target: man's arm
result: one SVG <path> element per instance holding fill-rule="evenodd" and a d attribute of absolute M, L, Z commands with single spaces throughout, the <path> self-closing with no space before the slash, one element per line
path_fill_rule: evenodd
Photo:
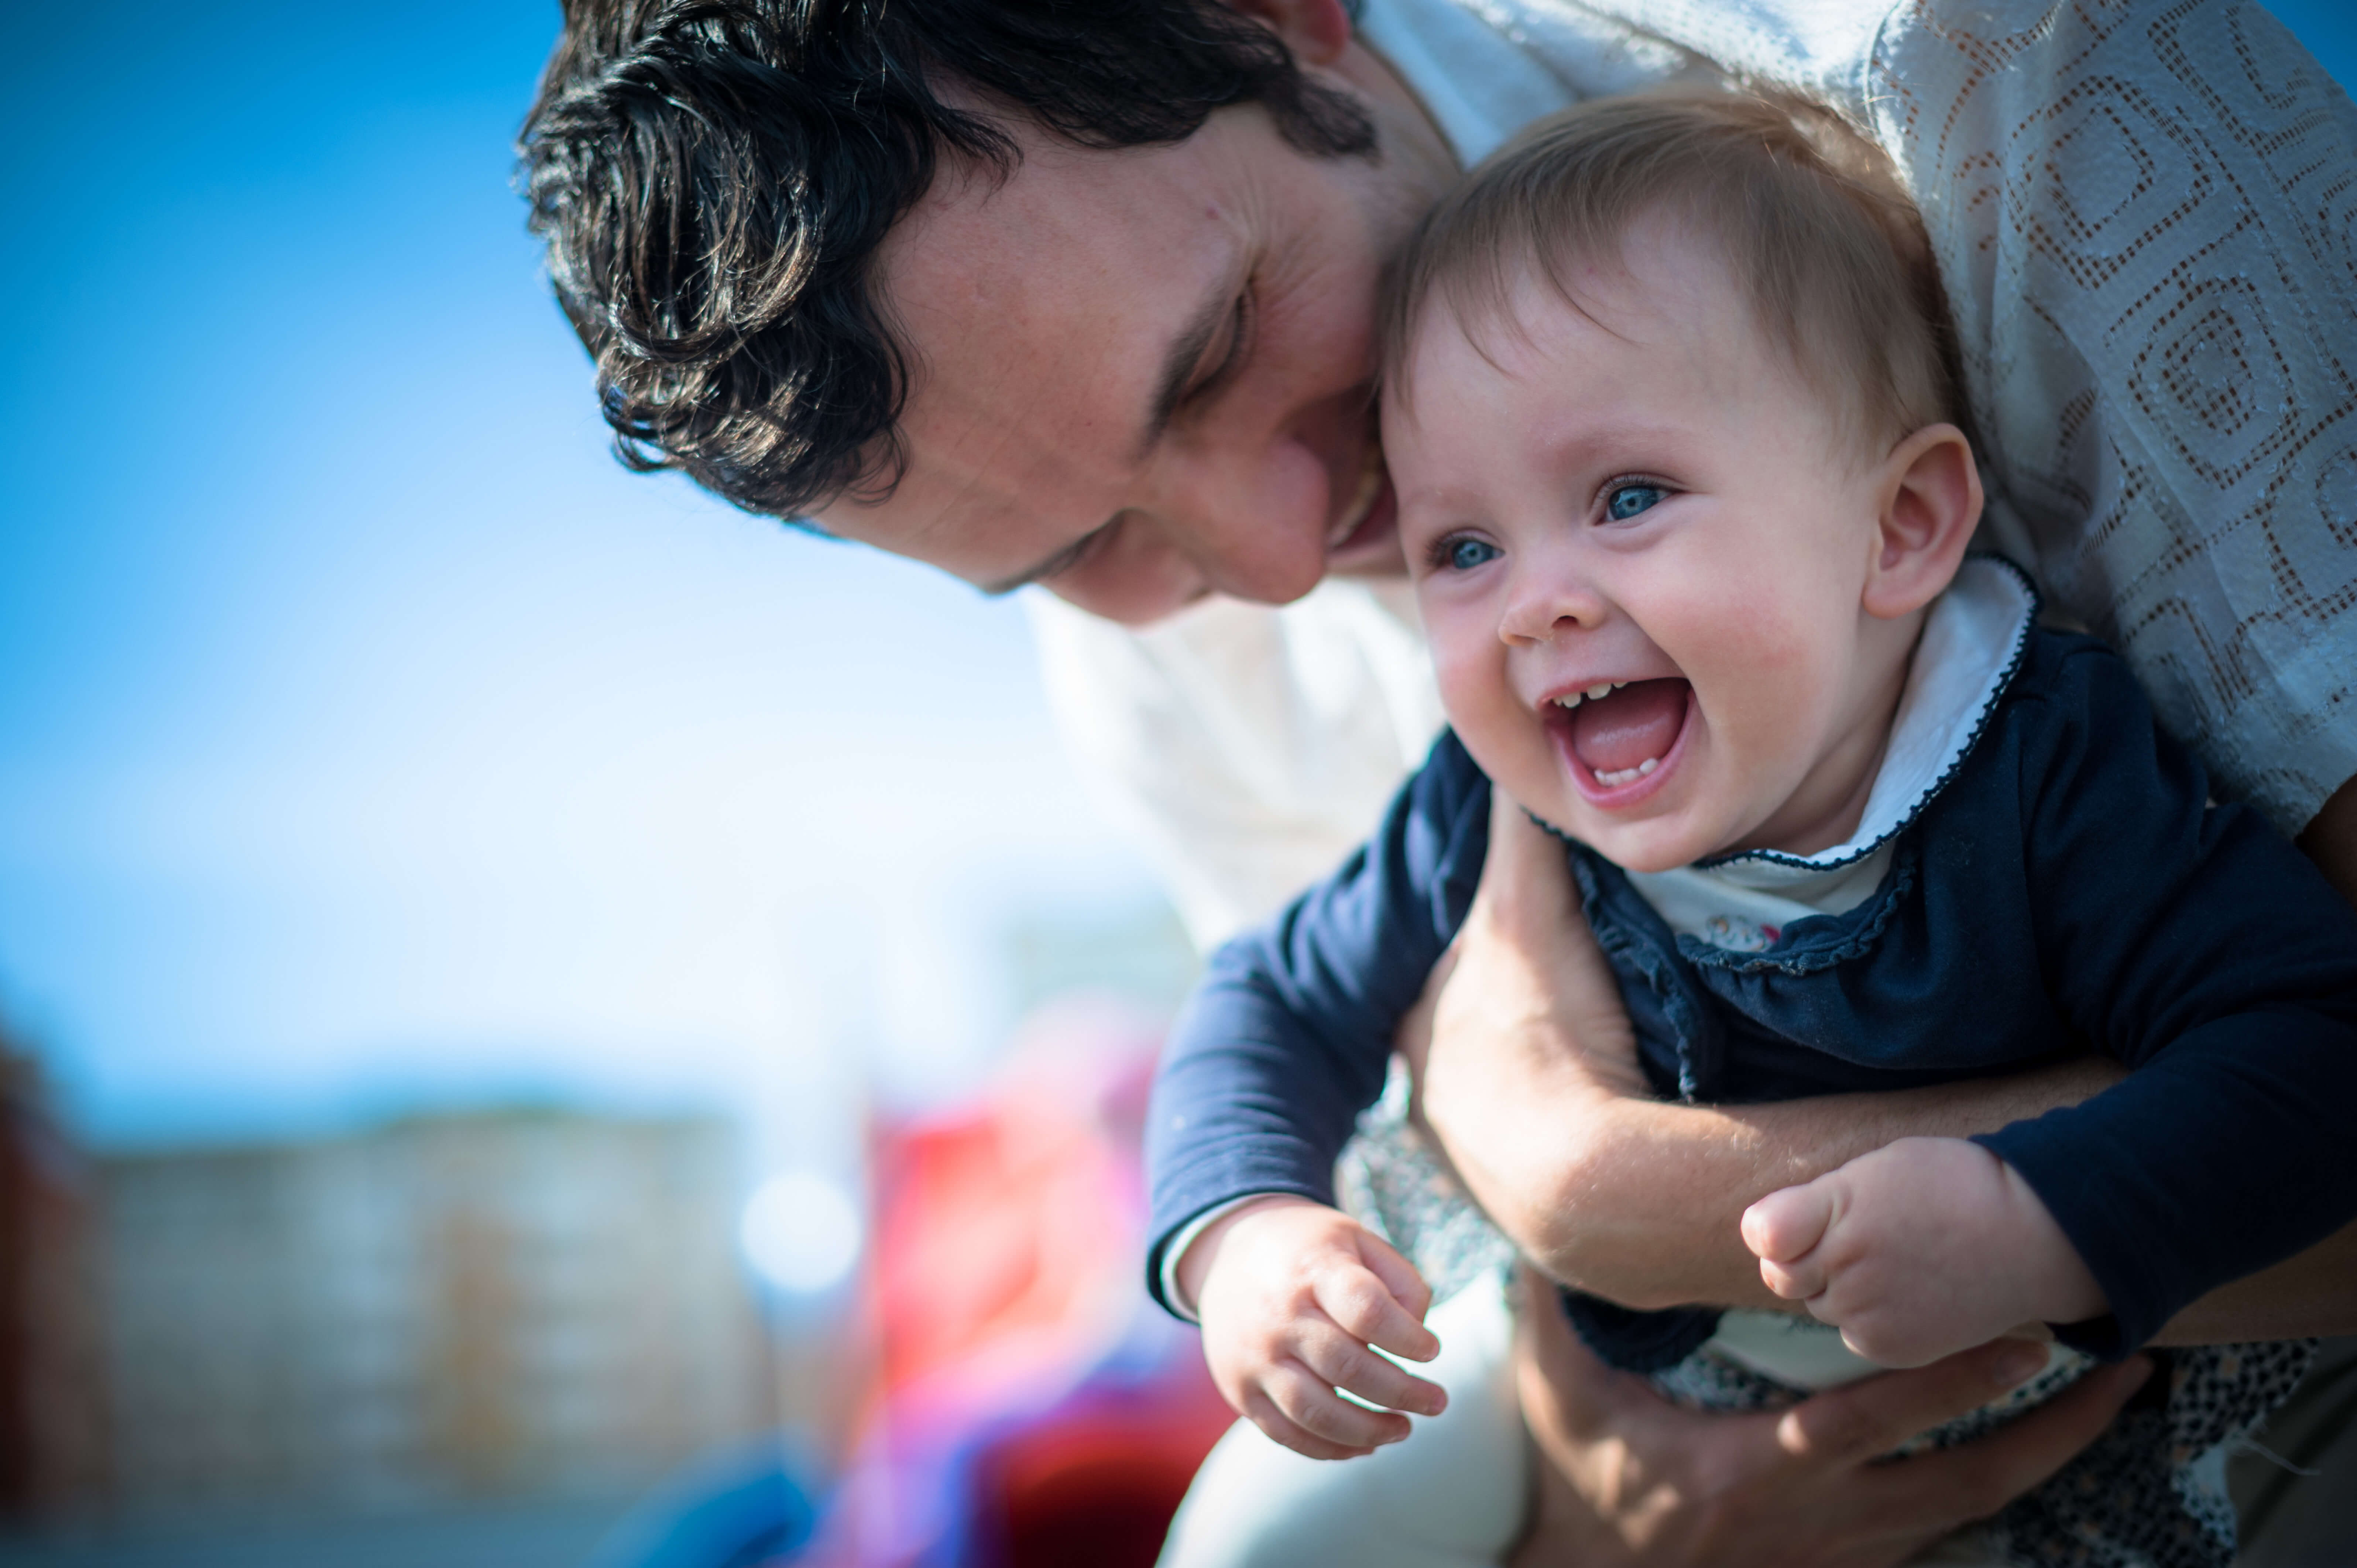
<path fill-rule="evenodd" d="M 1430 1036 L 1420 1083 L 1420 1109 L 1471 1194 L 1537 1265 L 1562 1281 L 1635 1307 L 1699 1301 L 1787 1308 L 1766 1291 L 1738 1230 L 1741 1210 L 1771 1190 L 1806 1180 L 1902 1136 L 1966 1136 L 2085 1099 L 2123 1076 L 2115 1064 L 2092 1058 L 2008 1079 L 1912 1090 L 1734 1107 L 1673 1105 L 1646 1098 L 1613 981 L 1586 929 L 1559 851 L 1516 810 L 1496 811 L 1481 890 L 1426 1003 L 1402 1030 L 1413 1063 L 1419 1033 Z M 2197 1304 L 2170 1324 L 2160 1340 L 2179 1343 L 2357 1331 L 2357 1227 Z"/>

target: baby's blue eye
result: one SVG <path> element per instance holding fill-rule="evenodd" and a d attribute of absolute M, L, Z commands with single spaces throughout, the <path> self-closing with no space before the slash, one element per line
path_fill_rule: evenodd
<path fill-rule="evenodd" d="M 1624 521 L 1646 511 L 1667 498 L 1667 492 L 1660 487 L 1648 484 L 1625 484 L 1614 488 L 1607 497 L 1607 514 L 1612 521 Z"/>
<path fill-rule="evenodd" d="M 1449 542 L 1445 551 L 1449 568 L 1458 571 L 1469 571 L 1499 557 L 1501 553 L 1494 546 L 1479 539 L 1462 538 Z"/>

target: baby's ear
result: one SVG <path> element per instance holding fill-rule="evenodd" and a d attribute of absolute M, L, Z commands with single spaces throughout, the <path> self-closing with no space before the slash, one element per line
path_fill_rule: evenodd
<path fill-rule="evenodd" d="M 1900 442 L 1886 461 L 1876 536 L 1863 597 L 1863 608 L 1878 618 L 1898 618 L 1923 607 L 1946 587 L 1955 573 L 1980 517 L 1984 496 L 1970 444 L 1959 427 L 1941 423 L 1922 428 Z"/>

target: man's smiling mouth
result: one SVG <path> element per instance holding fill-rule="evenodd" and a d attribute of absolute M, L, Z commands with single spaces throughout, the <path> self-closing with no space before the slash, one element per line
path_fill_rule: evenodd
<path fill-rule="evenodd" d="M 1327 535 L 1328 571 L 1351 575 L 1394 574 L 1405 571 L 1396 534 L 1396 510 L 1380 445 L 1371 440 L 1366 446 L 1359 477 L 1350 502 Z"/>

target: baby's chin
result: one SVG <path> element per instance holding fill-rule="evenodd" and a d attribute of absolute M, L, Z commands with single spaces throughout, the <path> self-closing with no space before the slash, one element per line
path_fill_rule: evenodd
<path fill-rule="evenodd" d="M 1689 835 L 1663 836 L 1624 832 L 1602 834 L 1603 842 L 1588 841 L 1598 852 L 1626 871 L 1647 873 L 1664 871 L 1693 864 L 1713 853 L 1706 844 L 1695 843 Z"/>
<path fill-rule="evenodd" d="M 1664 871 L 1689 865 L 1716 852 L 1715 837 L 1690 822 L 1657 818 L 1617 822 L 1566 791 L 1557 791 L 1548 809 L 1535 811 L 1542 821 L 1566 837 L 1577 840 L 1625 870 L 1638 872 Z"/>

